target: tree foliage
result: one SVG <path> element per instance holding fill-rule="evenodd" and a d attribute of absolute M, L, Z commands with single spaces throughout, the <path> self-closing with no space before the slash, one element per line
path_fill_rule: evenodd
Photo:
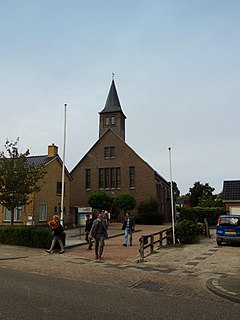
<path fill-rule="evenodd" d="M 20 153 L 17 146 L 19 138 L 14 142 L 6 141 L 5 146 L 7 157 L 4 153 L 4 151 L 0 152 L 0 203 L 9 210 L 11 211 L 11 225 L 13 225 L 14 219 L 14 209 L 20 206 L 29 204 L 29 196 L 31 193 L 40 191 L 40 186 L 38 183 L 39 179 L 42 179 L 45 173 L 42 169 L 42 166 L 31 165 L 28 163 L 27 156 L 30 154 L 28 149 L 25 153 Z"/>
<path fill-rule="evenodd" d="M 136 205 L 136 201 L 134 197 L 131 195 L 127 193 L 123 192 L 124 193 L 120 193 L 114 200 L 114 206 L 119 210 L 124 212 L 124 213 L 128 210 L 132 210 L 134 209 Z"/>
<path fill-rule="evenodd" d="M 140 223 L 149 224 L 162 224 L 163 220 L 163 216 L 161 212 L 159 210 L 159 204 L 157 200 L 152 198 L 148 199 L 147 199 L 139 204 L 138 209 L 138 214 L 137 221 L 138 219 Z"/>
<path fill-rule="evenodd" d="M 207 183 L 203 184 L 199 181 L 197 182 L 195 182 L 193 187 L 189 189 L 189 193 L 188 194 L 191 207 L 195 207 L 199 205 L 200 201 L 202 200 L 206 202 L 206 199 L 212 199 L 213 197 L 213 192 L 215 189 L 208 185 L 210 184 Z M 208 204 L 209 206 L 209 203 Z"/>
<path fill-rule="evenodd" d="M 100 210 L 109 210 L 113 202 L 113 199 L 109 194 L 102 190 L 98 190 L 91 193 L 89 198 L 88 201 L 89 204 L 92 208 Z"/>
<path fill-rule="evenodd" d="M 174 200 L 175 202 L 177 198 L 178 199 L 180 195 L 180 191 L 178 187 L 176 182 L 172 181 L 173 195 Z"/>

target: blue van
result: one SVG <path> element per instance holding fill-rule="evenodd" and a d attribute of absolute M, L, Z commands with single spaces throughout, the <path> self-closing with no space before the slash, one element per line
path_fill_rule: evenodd
<path fill-rule="evenodd" d="M 240 215 L 223 215 L 218 218 L 218 221 L 216 231 L 216 237 L 217 245 L 219 245 L 219 246 L 224 242 L 232 243 L 235 242 L 239 242 L 240 244 Z"/>

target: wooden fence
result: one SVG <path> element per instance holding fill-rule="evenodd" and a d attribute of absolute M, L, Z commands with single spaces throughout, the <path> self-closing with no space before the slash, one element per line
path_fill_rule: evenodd
<path fill-rule="evenodd" d="M 139 262 L 143 262 L 145 257 L 154 252 L 154 247 L 156 248 L 157 243 L 159 249 L 163 244 L 167 244 L 167 236 L 166 231 L 169 229 L 167 229 L 151 234 L 143 234 L 139 240 L 140 244 L 139 254 L 140 252 L 140 257 Z M 147 249 L 149 248 L 148 252 L 146 254 L 146 249 Z"/>

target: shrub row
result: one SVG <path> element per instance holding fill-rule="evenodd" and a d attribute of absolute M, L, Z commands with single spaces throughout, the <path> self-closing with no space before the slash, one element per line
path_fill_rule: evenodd
<path fill-rule="evenodd" d="M 45 248 L 45 249 L 50 247 L 52 239 L 51 231 L 49 228 L 30 226 L 17 227 L 15 226 L 9 226 L 5 227 L 0 227 L 0 243 L 14 245 L 39 248 Z M 63 231 L 62 238 L 63 243 L 65 246 L 65 239 L 66 235 Z"/>
<path fill-rule="evenodd" d="M 180 214 L 179 221 L 188 220 L 203 223 L 205 218 L 206 218 L 207 221 L 209 225 L 216 225 L 219 216 L 225 214 L 224 208 L 218 207 L 220 208 L 207 208 L 199 207 L 195 207 L 193 208 L 183 208 L 180 210 Z"/>

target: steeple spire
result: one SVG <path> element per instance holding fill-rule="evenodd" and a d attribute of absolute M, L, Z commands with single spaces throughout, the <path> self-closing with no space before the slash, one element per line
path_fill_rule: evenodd
<path fill-rule="evenodd" d="M 120 103 L 117 92 L 114 80 L 114 72 L 112 75 L 112 81 L 111 85 L 106 102 L 104 109 L 100 112 L 100 114 L 114 112 L 120 112 L 124 113 L 122 111 Z M 126 118 L 124 114 L 123 113 L 124 116 Z"/>
<path fill-rule="evenodd" d="M 99 130 L 99 137 L 101 137 L 106 131 L 109 127 L 116 133 L 124 140 L 125 140 L 125 121 L 126 117 L 123 112 L 121 107 L 116 88 L 114 80 L 114 73 L 112 73 L 112 81 L 104 109 L 100 112 L 99 113 L 100 117 Z"/>

